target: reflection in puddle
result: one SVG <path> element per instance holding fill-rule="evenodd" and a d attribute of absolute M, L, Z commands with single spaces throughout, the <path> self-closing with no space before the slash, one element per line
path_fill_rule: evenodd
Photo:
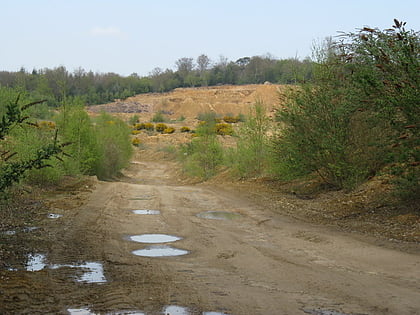
<path fill-rule="evenodd" d="M 232 220 L 240 217 L 241 215 L 237 213 L 232 212 L 218 211 L 206 211 L 208 212 L 204 212 L 197 214 L 197 217 L 208 219 L 223 220 Z"/>
<path fill-rule="evenodd" d="M 71 315 L 93 315 L 98 314 L 93 312 L 88 308 L 81 308 L 79 309 L 67 309 L 68 313 Z M 138 311 L 116 311 L 112 312 L 106 313 L 106 315 L 127 315 L 125 314 L 134 315 L 146 315 L 145 313 Z"/>
<path fill-rule="evenodd" d="M 51 265 L 50 268 L 53 269 L 57 269 L 65 267 L 86 269 L 87 271 L 83 273 L 80 277 L 76 278 L 76 281 L 80 282 L 89 283 L 103 283 L 107 282 L 107 281 L 104 275 L 103 266 L 101 263 L 95 262 L 86 262 L 86 263 L 78 265 Z"/>
<path fill-rule="evenodd" d="M 82 276 L 77 279 L 78 282 L 95 283 L 102 283 L 106 282 L 106 279 L 104 275 L 103 266 L 101 263 L 93 262 L 88 262 L 82 265 L 76 266 L 77 267 L 89 270 L 82 275 Z"/>
<path fill-rule="evenodd" d="M 141 235 L 137 235 L 131 236 L 130 235 L 129 240 L 136 242 L 145 243 L 166 243 L 173 242 L 183 239 L 181 238 L 176 236 L 163 234 L 143 234 Z"/>
<path fill-rule="evenodd" d="M 151 210 L 146 209 L 142 210 L 133 210 L 131 211 L 135 214 L 148 215 L 156 215 L 160 214 L 160 211 L 158 210 Z"/>
<path fill-rule="evenodd" d="M 61 217 L 64 215 L 51 213 L 46 216 L 51 219 L 56 219 Z"/>
<path fill-rule="evenodd" d="M 11 236 L 13 235 L 16 235 L 17 232 L 14 230 L 8 230 L 10 231 L 6 231 L 1 234 Z"/>
<path fill-rule="evenodd" d="M 163 311 L 163 314 L 168 315 L 188 315 L 190 314 L 188 308 L 179 306 L 171 305 L 170 306 L 166 306 Z"/>
<path fill-rule="evenodd" d="M 67 309 L 68 313 L 71 315 L 89 315 L 96 314 L 92 312 L 87 308 L 82 308 L 80 309 Z"/>
<path fill-rule="evenodd" d="M 46 267 L 45 260 L 45 255 L 41 254 L 33 254 L 35 255 L 29 254 L 28 256 L 28 260 L 26 266 L 26 270 L 29 271 L 39 271 L 45 268 Z"/>
<path fill-rule="evenodd" d="M 25 232 L 31 232 L 39 229 L 39 227 L 26 227 L 22 230 Z"/>
<path fill-rule="evenodd" d="M 189 251 L 171 247 L 172 246 L 162 245 L 153 245 L 155 246 L 151 246 L 144 249 L 136 250 L 132 252 L 135 255 L 145 257 L 162 257 L 177 256 L 184 255 L 189 253 Z"/>

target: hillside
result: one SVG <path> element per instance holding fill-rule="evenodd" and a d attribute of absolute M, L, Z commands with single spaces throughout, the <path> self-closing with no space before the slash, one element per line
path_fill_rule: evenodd
<path fill-rule="evenodd" d="M 176 119 L 182 116 L 186 118 L 195 118 L 198 114 L 212 111 L 221 114 L 247 114 L 251 105 L 257 100 L 262 100 L 267 107 L 268 112 L 272 112 L 273 108 L 279 104 L 279 92 L 284 91 L 285 86 L 281 85 L 267 84 L 265 85 L 221 86 L 196 88 L 179 88 L 167 93 L 152 93 L 142 94 L 122 100 L 117 100 L 112 103 L 100 105 L 92 106 L 88 108 L 88 112 L 95 113 L 102 111 L 113 113 L 131 113 L 141 114 L 142 117 L 147 118 L 157 112 L 161 111 L 169 115 L 170 119 Z"/>

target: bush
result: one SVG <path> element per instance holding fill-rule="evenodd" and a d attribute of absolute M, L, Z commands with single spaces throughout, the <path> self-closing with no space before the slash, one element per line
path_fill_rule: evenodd
<path fill-rule="evenodd" d="M 141 145 L 141 140 L 138 138 L 136 137 L 132 139 L 132 145 L 136 146 L 137 147 Z"/>
<path fill-rule="evenodd" d="M 240 121 L 240 118 L 238 117 L 228 116 L 224 116 L 223 119 L 226 123 L 236 123 Z"/>
<path fill-rule="evenodd" d="M 136 130 L 141 130 L 146 129 L 146 124 L 144 123 L 137 123 L 133 125 L 133 129 Z"/>
<path fill-rule="evenodd" d="M 270 122 L 266 114 L 263 102 L 257 101 L 252 110 L 247 121 L 240 127 L 237 134 L 238 136 L 237 147 L 231 150 L 229 158 L 231 166 L 234 171 L 238 173 L 240 177 L 253 177 L 262 175 L 264 171 L 267 171 L 269 159 L 269 142 L 267 133 L 270 129 Z"/>
<path fill-rule="evenodd" d="M 152 123 L 144 123 L 144 129 L 150 131 L 154 131 L 155 129 L 155 125 Z"/>
<path fill-rule="evenodd" d="M 382 31 L 365 27 L 357 33 L 344 34 L 340 42 L 331 45 L 319 55 L 323 57 L 315 70 L 313 84 L 308 84 L 288 94 L 288 106 L 277 114 L 282 130 L 276 137 L 274 143 L 280 176 L 300 176 L 316 172 L 326 182 L 338 188 L 353 188 L 380 170 L 386 163 L 393 162 L 406 165 L 420 160 L 418 148 L 420 144 L 419 130 L 417 126 L 420 108 L 418 104 L 419 94 L 419 62 L 418 54 L 420 42 L 418 33 L 406 31 L 403 23 L 395 20 L 394 28 Z M 408 174 L 415 171 L 416 167 L 405 169 L 404 174 L 411 178 Z"/>
<path fill-rule="evenodd" d="M 38 128 L 36 124 L 28 118 L 26 110 L 40 102 L 27 103 L 23 106 L 18 105 L 20 97 L 18 92 L 12 89 L 2 88 L 0 92 L 2 97 L 0 100 L 2 106 L 0 106 L 2 115 L 0 121 L 0 192 L 3 192 L 15 183 L 20 181 L 24 176 L 41 170 L 45 174 L 54 175 L 52 179 L 55 180 L 55 175 L 61 177 L 60 171 L 52 167 L 61 159 L 64 145 L 58 144 L 56 131 L 50 129 Z M 49 172 L 46 171 L 47 167 Z"/>
<path fill-rule="evenodd" d="M 183 126 L 182 128 L 181 126 L 180 132 L 184 133 L 187 132 L 191 132 L 191 129 L 189 127 Z"/>
<path fill-rule="evenodd" d="M 95 128 L 97 137 L 98 147 L 98 160 L 96 166 L 95 172 L 99 179 L 108 179 L 112 178 L 119 173 L 121 169 L 127 166 L 130 160 L 133 151 L 130 139 L 130 129 L 123 121 L 106 113 L 102 113 L 96 120 L 96 124 Z"/>
<path fill-rule="evenodd" d="M 217 123 L 215 126 L 215 130 L 218 135 L 223 135 L 221 136 L 229 135 L 233 135 L 233 129 L 231 125 L 226 123 Z"/>
<path fill-rule="evenodd" d="M 208 116 L 206 121 L 202 124 L 199 125 L 196 131 L 195 136 L 190 143 L 182 146 L 180 152 L 181 152 L 180 157 L 183 163 L 183 167 L 185 172 L 192 176 L 195 176 L 200 178 L 206 180 L 215 175 L 219 166 L 223 163 L 223 149 L 217 138 L 215 131 L 215 122 L 213 116 Z"/>
<path fill-rule="evenodd" d="M 155 128 L 157 132 L 162 132 L 160 133 L 165 132 L 163 131 L 169 127 L 165 124 L 163 123 L 160 123 L 156 124 Z"/>
<path fill-rule="evenodd" d="M 175 132 L 175 128 L 171 127 L 168 127 L 164 129 L 163 132 L 165 134 L 171 134 Z"/>
<path fill-rule="evenodd" d="M 153 116 L 151 121 L 157 123 L 162 123 L 166 121 L 166 120 L 162 112 L 160 111 L 156 113 L 155 112 L 154 116 Z"/>
<path fill-rule="evenodd" d="M 129 120 L 129 124 L 132 125 L 134 125 L 138 123 L 139 121 L 139 115 L 135 114 L 136 115 L 131 116 Z"/>

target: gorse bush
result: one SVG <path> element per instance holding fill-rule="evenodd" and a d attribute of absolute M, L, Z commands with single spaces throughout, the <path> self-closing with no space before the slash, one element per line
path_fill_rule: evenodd
<path fill-rule="evenodd" d="M 163 123 L 158 123 L 157 125 L 156 123 L 155 129 L 157 132 L 161 132 L 161 133 L 166 129 L 169 127 L 165 124 Z"/>

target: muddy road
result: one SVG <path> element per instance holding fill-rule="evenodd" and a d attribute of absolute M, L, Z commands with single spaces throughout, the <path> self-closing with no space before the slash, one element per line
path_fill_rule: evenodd
<path fill-rule="evenodd" d="M 123 182 L 96 182 L 91 192 L 75 195 L 74 199 L 81 198 L 80 206 L 66 208 L 64 200 L 55 204 L 56 212 L 63 217 L 47 218 L 39 230 L 31 232 L 40 239 L 40 245 L 30 258 L 31 270 L 2 270 L 0 274 L 0 313 L 7 314 L 279 314 L 420 314 L 420 256 L 377 246 L 331 228 L 304 223 L 270 210 L 268 206 L 243 191 L 202 184 L 198 185 L 179 184 L 174 174 L 175 164 L 169 161 L 138 161 L 132 163 Z M 178 237 L 174 239 L 166 239 L 161 234 Z"/>

